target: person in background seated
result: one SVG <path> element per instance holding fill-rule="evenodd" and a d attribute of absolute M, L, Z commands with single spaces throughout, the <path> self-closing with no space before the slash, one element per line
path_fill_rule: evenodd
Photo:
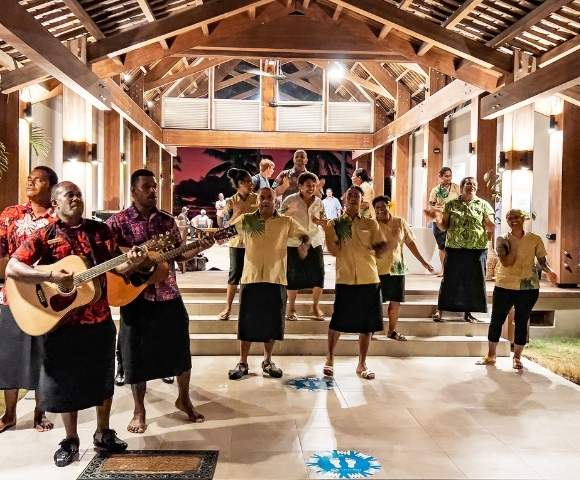
<path fill-rule="evenodd" d="M 336 257 L 336 279 L 334 309 L 328 332 L 328 352 L 323 370 L 325 376 L 333 377 L 334 350 L 342 333 L 359 333 L 359 357 L 356 372 L 361 378 L 370 380 L 375 378 L 375 374 L 366 366 L 366 359 L 373 332 L 383 331 L 383 315 L 380 290 L 380 281 L 377 268 L 376 258 L 385 252 L 387 245 L 375 220 L 362 216 L 360 212 L 363 192 L 359 186 L 351 186 L 346 193 L 346 212 L 338 219 L 326 223 L 325 232 L 328 251 Z"/>
<path fill-rule="evenodd" d="M 283 375 L 282 371 L 272 360 L 272 352 L 276 340 L 284 340 L 284 316 L 286 300 L 286 263 L 287 243 L 290 238 L 299 239 L 298 253 L 301 258 L 305 258 L 310 245 L 308 236 L 300 228 L 296 221 L 289 217 L 278 213 L 275 209 L 275 191 L 270 188 L 262 188 L 258 196 L 258 210 L 241 215 L 234 224 L 245 245 L 245 259 L 240 291 L 240 307 L 238 323 L 238 338 L 240 342 L 240 359 L 236 367 L 228 372 L 229 380 L 238 380 L 249 373 L 248 356 L 252 342 L 264 342 L 264 359 L 261 365 L 263 372 L 270 377 L 279 378 Z"/>
<path fill-rule="evenodd" d="M 339 199 L 333 196 L 333 190 L 330 188 L 326 188 L 326 197 L 322 200 L 325 212 L 326 218 L 329 220 L 333 220 L 339 218 L 342 214 L 342 207 L 341 203 Z"/>
<path fill-rule="evenodd" d="M 442 213 L 446 203 L 459 197 L 461 193 L 459 185 L 452 182 L 452 170 L 448 167 L 443 167 L 439 172 L 439 177 L 440 183 L 431 190 L 429 197 L 429 205 L 436 210 Z M 443 268 L 445 257 L 445 249 L 446 231 L 439 229 L 436 222 L 432 222 L 432 230 L 438 247 L 441 266 L 441 271 L 439 276 L 443 276 Z"/>
<path fill-rule="evenodd" d="M 521 210 L 513 209 L 506 214 L 506 219 L 511 231 L 504 238 L 498 237 L 496 246 L 500 264 L 496 276 L 496 285 L 494 289 L 492 312 L 488 335 L 489 344 L 487 355 L 477 363 L 481 365 L 493 365 L 496 361 L 496 352 L 501 333 L 502 327 L 511 308 L 515 306 L 515 331 L 513 365 L 514 370 L 523 370 L 521 356 L 528 339 L 528 324 L 531 312 L 539 296 L 539 278 L 535 262 L 536 258 L 551 283 L 556 283 L 557 275 L 549 266 L 547 260 L 547 253 L 541 237 L 533 233 L 524 231 L 524 223 L 526 216 Z"/>
<path fill-rule="evenodd" d="M 217 226 L 221 229 L 224 225 L 224 214 L 226 203 L 223 193 L 219 193 L 218 195 L 218 199 L 215 204 L 216 210 Z"/>
<path fill-rule="evenodd" d="M 192 219 L 191 224 L 194 228 L 201 229 L 206 229 L 211 228 L 212 224 L 212 220 L 207 216 L 206 211 L 205 209 L 201 209 L 200 214 L 196 216 Z"/>
<path fill-rule="evenodd" d="M 381 283 L 381 294 L 383 303 L 389 302 L 388 311 L 389 325 L 387 333 L 388 338 L 400 341 L 406 341 L 405 336 L 396 331 L 400 308 L 400 303 L 405 301 L 405 276 L 406 270 L 403 253 L 403 248 L 405 244 L 414 256 L 429 272 L 433 272 L 433 268 L 423 257 L 418 249 L 408 223 L 402 218 L 391 215 L 389 209 L 391 204 L 389 196 L 378 196 L 372 202 L 380 230 L 387 243 L 387 248 L 385 253 L 377 259 L 378 272 Z"/>
<path fill-rule="evenodd" d="M 4 390 L 5 407 L 5 412 L 0 421 L 0 434 L 16 425 L 16 411 L 18 399 L 18 389 L 37 390 L 41 366 L 42 338 L 29 336 L 18 327 L 10 311 L 4 289 L 0 293 L 0 390 Z M 27 202 L 22 205 L 9 206 L 0 214 L 0 257 L 10 257 L 23 242 L 37 231 L 55 222 L 54 209 L 51 204 L 51 190 L 58 182 L 57 174 L 49 167 L 42 166 L 34 168 L 28 177 L 26 187 Z M 40 396 L 37 391 L 35 398 L 36 405 L 34 410 L 33 421 L 34 428 L 41 433 L 52 429 L 53 425 L 39 408 Z"/>
<path fill-rule="evenodd" d="M 78 411 L 95 406 L 97 410 L 97 427 L 93 437 L 95 447 L 112 453 L 124 451 L 128 444 L 119 439 L 109 425 L 114 385 L 115 328 L 107 298 L 107 287 L 106 276 L 102 275 L 95 280 L 100 283 L 101 295 L 95 301 L 72 311 L 64 324 L 42 337 L 43 355 L 39 384 L 41 408 L 47 411 L 61 413 L 66 434 L 54 456 L 55 466 L 66 467 L 79 457 Z M 14 253 L 7 266 L 7 276 L 21 282 L 32 283 L 49 282 L 60 286 L 65 291 L 72 291 L 74 287 L 74 273 L 63 270 L 40 271 L 34 265 L 50 265 L 70 255 L 82 256 L 95 266 L 110 260 L 118 251 L 113 233 L 105 223 L 82 218 L 84 205 L 80 189 L 71 182 L 61 182 L 52 189 L 52 200 L 58 220 L 23 242 Z M 115 268 L 118 274 L 128 273 L 138 267 L 145 257 L 144 252 L 134 248 L 127 253 L 127 261 Z"/>

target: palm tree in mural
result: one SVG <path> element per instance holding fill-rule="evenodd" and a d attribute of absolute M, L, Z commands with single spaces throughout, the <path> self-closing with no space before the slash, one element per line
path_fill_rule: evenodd
<path fill-rule="evenodd" d="M 258 171 L 259 164 L 261 157 L 259 150 L 249 149 L 225 149 L 221 150 L 215 149 L 207 149 L 203 152 L 212 157 L 219 159 L 222 163 L 213 168 L 207 172 L 206 176 L 224 176 L 230 168 L 237 168 L 247 170 L 251 175 Z"/>

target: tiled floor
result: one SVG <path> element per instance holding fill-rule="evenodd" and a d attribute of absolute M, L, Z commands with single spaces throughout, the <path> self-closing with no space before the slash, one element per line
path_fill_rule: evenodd
<path fill-rule="evenodd" d="M 363 381 L 354 374 L 355 359 L 339 358 L 336 364 L 336 386 L 333 390 L 316 392 L 290 389 L 284 381 L 300 376 L 320 374 L 321 357 L 282 357 L 277 360 L 286 373 L 281 380 L 265 378 L 258 372 L 259 358 L 251 358 L 253 375 L 237 382 L 227 381 L 226 372 L 237 360 L 231 357 L 193 357 L 192 388 L 194 400 L 208 420 L 203 424 L 187 424 L 173 406 L 176 386 L 151 381 L 147 400 L 149 408 L 149 427 L 144 435 L 128 434 L 125 429 L 133 406 L 128 387 L 116 388 L 111 424 L 133 449 L 218 449 L 220 453 L 215 479 L 297 479 L 322 478 L 305 465 L 313 453 L 332 449 L 357 450 L 376 457 L 383 467 L 370 478 L 576 479 L 580 478 L 580 388 L 529 362 L 524 374 L 513 373 L 509 359 L 500 359 L 496 368 L 474 366 L 474 358 L 371 358 L 368 365 L 378 373 L 375 381 Z M 53 432 L 40 434 L 31 430 L 32 399 L 24 399 L 19 406 L 20 422 L 18 428 L 0 435 L 0 480 L 71 480 L 77 477 L 93 455 L 90 445 L 95 420 L 94 409 L 80 414 L 81 448 L 86 449 L 80 462 L 64 469 L 52 466 L 52 454 L 64 433 L 59 419 Z"/>

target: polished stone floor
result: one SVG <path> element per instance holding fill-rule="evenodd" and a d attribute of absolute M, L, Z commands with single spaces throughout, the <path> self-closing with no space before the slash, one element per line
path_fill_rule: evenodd
<path fill-rule="evenodd" d="M 326 478 L 324 474 L 317 474 L 306 465 L 313 454 L 335 449 L 356 450 L 375 457 L 382 466 L 370 479 L 400 478 L 555 479 L 579 479 L 580 464 L 580 388 L 528 361 L 523 375 L 512 371 L 509 358 L 499 359 L 497 367 L 477 367 L 473 358 L 394 358 L 372 357 L 367 364 L 377 373 L 377 380 L 365 381 L 354 375 L 355 358 L 341 358 L 336 361 L 334 389 L 326 391 L 292 390 L 285 382 L 296 377 L 320 375 L 321 357 L 284 357 L 277 359 L 285 374 L 282 380 L 264 378 L 258 371 L 260 358 L 251 359 L 253 375 L 237 382 L 227 381 L 226 372 L 237 360 L 232 357 L 193 357 L 192 396 L 207 420 L 205 424 L 187 424 L 173 406 L 177 386 L 151 381 L 147 400 L 149 408 L 149 428 L 144 435 L 129 434 L 125 429 L 131 415 L 132 403 L 129 387 L 116 388 L 111 424 L 133 449 L 217 449 L 220 453 L 215 479 L 293 479 Z M 94 409 L 80 413 L 82 460 L 62 470 L 52 465 L 52 453 L 63 436 L 62 424 L 58 418 L 53 432 L 39 434 L 31 429 L 33 402 L 30 393 L 19 405 L 20 422 L 17 428 L 0 435 L 0 480 L 74 480 L 94 455 L 90 442 L 95 423 Z"/>

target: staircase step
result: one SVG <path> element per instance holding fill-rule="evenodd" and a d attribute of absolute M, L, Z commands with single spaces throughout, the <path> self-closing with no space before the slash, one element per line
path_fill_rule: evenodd
<path fill-rule="evenodd" d="M 487 336 L 466 337 L 449 336 L 419 337 L 410 336 L 405 343 L 388 339 L 383 335 L 376 335 L 370 345 L 369 355 L 393 356 L 397 357 L 416 356 L 476 357 L 484 355 L 487 351 Z M 284 341 L 277 342 L 274 351 L 274 355 L 297 355 L 320 356 L 325 355 L 327 351 L 327 336 L 323 334 L 286 334 Z M 239 342 L 235 334 L 190 334 L 190 346 L 192 355 L 239 355 Z M 352 356 L 358 354 L 358 335 L 343 334 L 337 345 L 336 355 L 348 355 Z M 508 341 L 502 339 L 498 345 L 497 356 L 510 356 L 510 345 Z M 254 342 L 250 353 L 257 356 L 263 352 L 263 345 Z"/>

